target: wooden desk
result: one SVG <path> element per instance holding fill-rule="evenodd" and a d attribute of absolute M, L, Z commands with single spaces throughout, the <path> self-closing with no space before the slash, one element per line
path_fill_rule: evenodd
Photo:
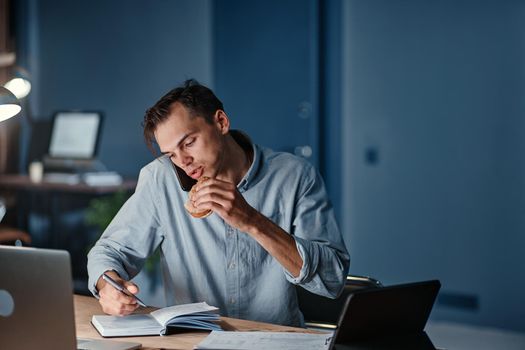
<path fill-rule="evenodd" d="M 109 339 L 137 342 L 141 343 L 144 349 L 192 349 L 207 336 L 209 332 L 205 331 L 190 331 L 190 332 L 164 336 L 125 337 L 123 338 L 111 338 Z M 76 333 L 78 338 L 103 339 L 96 330 L 90 323 L 92 315 L 97 314 L 104 314 L 96 298 L 83 296 L 75 295 L 74 298 Z M 271 331 L 317 333 L 301 328 L 282 326 L 259 322 L 243 320 L 225 317 L 221 317 L 221 325 L 225 330 L 234 331 Z"/>

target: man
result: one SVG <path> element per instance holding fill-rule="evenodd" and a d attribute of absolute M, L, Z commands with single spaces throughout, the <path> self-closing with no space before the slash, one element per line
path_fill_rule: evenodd
<path fill-rule="evenodd" d="M 128 280 L 138 273 L 147 257 L 160 245 L 163 276 L 166 297 L 168 305 L 202 301 L 219 307 L 221 315 L 296 326 L 303 325 L 303 318 L 298 308 L 295 284 L 315 293 L 334 298 L 342 292 L 349 265 L 349 257 L 336 223 L 322 180 L 311 164 L 288 153 L 279 153 L 254 145 L 243 133 L 230 129 L 230 122 L 221 103 L 211 90 L 189 79 L 184 85 L 169 92 L 147 111 L 144 120 L 144 136 L 151 150 L 153 141 L 157 143 L 163 155 L 142 169 L 135 194 L 127 201 L 89 254 L 88 267 L 92 292 L 98 296 L 104 311 L 109 314 L 124 315 L 131 313 L 138 307 L 134 299 L 116 291 L 100 277 L 104 271 L 122 283 L 134 294 L 139 288 Z M 205 175 L 211 179 L 198 184 L 190 201 L 199 210 L 212 209 L 213 215 L 203 219 L 192 218 L 184 208 L 189 194 L 181 189 L 174 165 L 195 180 Z"/>

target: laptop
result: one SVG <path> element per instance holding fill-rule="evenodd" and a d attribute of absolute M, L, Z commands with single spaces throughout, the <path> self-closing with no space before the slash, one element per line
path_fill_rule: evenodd
<path fill-rule="evenodd" d="M 5 246 L 0 246 L 0 336 L 2 349 L 13 349 L 70 350 L 76 349 L 111 350 L 137 349 L 141 347 L 140 343 L 123 342 L 107 340 L 76 339 L 73 300 L 73 293 L 69 255 L 67 251 Z"/>
<path fill-rule="evenodd" d="M 339 319 L 337 328 L 331 341 L 330 349 L 344 350 L 371 349 L 415 349 L 422 350 L 435 348 L 424 331 L 425 326 L 441 285 L 438 280 L 420 282 L 360 290 L 349 295 L 346 301 Z"/>

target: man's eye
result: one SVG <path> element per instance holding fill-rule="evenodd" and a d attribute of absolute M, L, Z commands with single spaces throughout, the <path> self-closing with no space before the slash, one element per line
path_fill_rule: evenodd
<path fill-rule="evenodd" d="M 191 146 L 194 142 L 196 140 L 192 139 L 187 142 L 185 144 L 186 147 Z"/>

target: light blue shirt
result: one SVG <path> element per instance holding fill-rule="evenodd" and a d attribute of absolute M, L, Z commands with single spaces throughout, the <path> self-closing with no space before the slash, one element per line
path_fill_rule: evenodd
<path fill-rule="evenodd" d="M 95 296 L 97 279 L 107 270 L 116 270 L 123 279 L 130 279 L 140 271 L 146 259 L 159 245 L 166 300 L 168 305 L 205 301 L 220 308 L 221 315 L 226 316 L 296 326 L 305 324 L 298 306 L 295 284 L 314 293 L 329 297 L 337 297 L 343 289 L 349 266 L 349 257 L 335 219 L 322 179 L 313 166 L 303 159 L 287 153 L 276 152 L 253 145 L 254 157 L 252 165 L 238 186 L 240 192 L 249 204 L 293 236 L 303 261 L 300 274 L 296 279 L 249 235 L 230 226 L 215 213 L 204 219 L 194 219 L 183 208 L 189 194 L 181 189 L 169 158 L 162 156 L 141 169 L 136 191 L 121 209 L 88 255 L 89 286 Z"/>

